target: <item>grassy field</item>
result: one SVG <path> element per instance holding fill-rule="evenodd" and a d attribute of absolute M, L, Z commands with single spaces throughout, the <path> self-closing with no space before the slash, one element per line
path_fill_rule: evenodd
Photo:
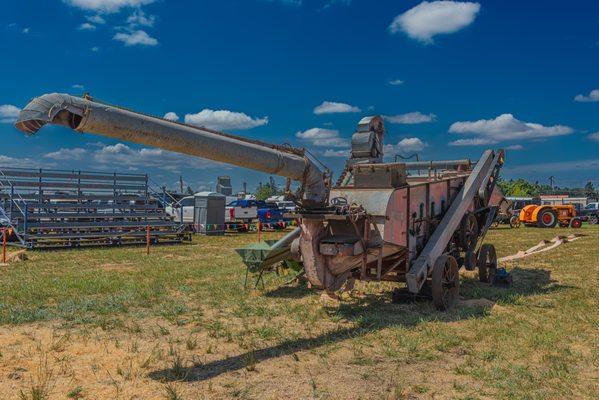
<path fill-rule="evenodd" d="M 0 283 L 0 399 L 226 399 L 593 399 L 599 397 L 599 227 L 584 226 L 582 239 L 506 266 L 513 273 L 514 283 L 510 289 L 491 288 L 477 281 L 475 273 L 462 273 L 462 304 L 449 313 L 437 312 L 429 302 L 391 304 L 392 284 L 358 284 L 355 293 L 345 294 L 339 310 L 323 310 L 317 293 L 302 284 L 280 286 L 287 278 L 268 275 L 264 290 L 243 290 L 244 269 L 233 249 L 257 239 L 253 234 L 218 237 L 196 237 L 191 245 L 154 247 L 148 256 L 143 248 L 92 249 L 28 253 L 29 260 L 3 268 Z M 490 232 L 485 241 L 495 244 L 501 257 L 571 230 L 522 228 L 517 230 L 499 228 Z"/>

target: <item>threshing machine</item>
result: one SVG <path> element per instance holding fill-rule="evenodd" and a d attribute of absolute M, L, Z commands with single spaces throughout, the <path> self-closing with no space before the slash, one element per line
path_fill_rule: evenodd
<path fill-rule="evenodd" d="M 500 196 L 495 184 L 504 161 L 504 151 L 485 150 L 475 165 L 468 160 L 394 163 L 383 163 L 383 145 L 384 127 L 381 117 L 363 117 L 352 137 L 351 155 L 337 184 L 333 186 L 329 171 L 323 168 L 303 149 L 269 144 L 207 129 L 166 120 L 95 101 L 89 96 L 81 98 L 55 93 L 35 98 L 21 111 L 16 127 L 27 134 L 34 134 L 45 124 L 64 125 L 78 132 L 87 132 L 227 163 L 285 177 L 299 182 L 300 188 L 294 197 L 299 206 L 295 215 L 300 227 L 282 240 L 290 244 L 292 256 L 303 263 L 307 278 L 314 287 L 321 288 L 332 294 L 352 279 L 371 280 L 405 281 L 410 292 L 417 294 L 426 285 L 430 287 L 435 306 L 442 310 L 452 307 L 458 297 L 460 266 L 470 269 L 478 267 L 480 279 L 485 282 L 491 279 L 497 264 L 494 246 L 479 244 L 495 217 Z"/>

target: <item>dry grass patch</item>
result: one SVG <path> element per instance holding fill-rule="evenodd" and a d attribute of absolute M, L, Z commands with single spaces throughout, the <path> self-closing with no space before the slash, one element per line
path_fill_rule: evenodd
<path fill-rule="evenodd" d="M 589 236 L 545 254 L 534 256 L 508 266 L 515 279 L 510 289 L 489 288 L 470 273 L 462 274 L 462 304 L 450 313 L 438 313 L 430 303 L 391 304 L 391 283 L 359 284 L 354 295 L 346 296 L 337 311 L 321 308 L 318 294 L 301 284 L 279 287 L 286 278 L 267 275 L 265 291 L 242 291 L 244 270 L 233 249 L 256 239 L 254 234 L 196 238 L 192 245 L 154 247 L 149 257 L 142 248 L 91 249 L 28 253 L 30 259 L 5 269 L 0 285 L 0 398 L 5 399 L 132 399 L 294 398 L 317 399 L 532 399 L 597 398 L 599 265 L 599 228 L 582 229 Z M 520 229 L 491 230 L 486 240 L 496 244 L 500 256 L 514 253 L 569 230 Z"/>

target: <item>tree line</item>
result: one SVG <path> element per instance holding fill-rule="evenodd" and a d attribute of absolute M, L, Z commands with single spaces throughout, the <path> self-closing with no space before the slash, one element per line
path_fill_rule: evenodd
<path fill-rule="evenodd" d="M 539 181 L 532 183 L 522 178 L 506 180 L 502 179 L 497 183 L 505 196 L 522 197 L 539 197 L 540 195 L 555 194 L 563 194 L 572 197 L 585 197 L 595 199 L 599 198 L 599 194 L 591 181 L 588 181 L 584 187 L 575 188 L 551 186 L 546 184 L 539 184 Z"/>

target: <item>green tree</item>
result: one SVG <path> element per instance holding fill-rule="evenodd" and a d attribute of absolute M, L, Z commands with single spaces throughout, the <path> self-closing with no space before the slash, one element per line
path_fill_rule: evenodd
<path fill-rule="evenodd" d="M 265 200 L 272 196 L 281 195 L 282 193 L 277 184 L 272 180 L 268 183 L 262 184 L 256 189 L 255 194 L 257 200 Z"/>
<path fill-rule="evenodd" d="M 187 186 L 186 193 L 188 195 L 194 195 L 194 192 L 192 188 L 190 187 L 192 186 Z"/>

